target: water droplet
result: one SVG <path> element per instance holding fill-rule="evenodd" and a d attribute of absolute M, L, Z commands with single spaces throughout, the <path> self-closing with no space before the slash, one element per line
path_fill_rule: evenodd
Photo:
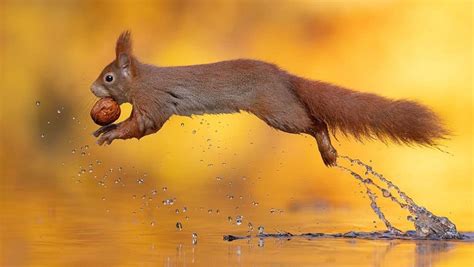
<path fill-rule="evenodd" d="M 194 245 L 198 244 L 197 243 L 198 236 L 197 233 L 193 232 L 192 235 L 192 244 Z"/>
<path fill-rule="evenodd" d="M 259 204 L 259 203 L 254 201 L 251 203 L 255 206 L 258 206 Z"/>
<path fill-rule="evenodd" d="M 176 228 L 180 231 L 182 230 L 183 226 L 181 222 L 177 222 L 176 224 Z"/>
<path fill-rule="evenodd" d="M 41 104 L 41 102 L 37 100 L 36 103 L 35 101 L 36 106 L 40 106 Z"/>
<path fill-rule="evenodd" d="M 167 187 L 162 187 L 163 192 L 166 192 L 167 191 Z"/>
<path fill-rule="evenodd" d="M 76 149 L 72 149 L 71 152 L 73 154 L 75 154 L 76 153 Z"/>
<path fill-rule="evenodd" d="M 185 127 L 183 126 L 186 124 L 182 123 L 180 125 L 181 127 Z"/>
<path fill-rule="evenodd" d="M 258 234 L 260 235 L 264 234 L 264 227 L 263 226 L 259 226 L 258 229 Z"/>
<path fill-rule="evenodd" d="M 45 136 L 45 134 L 43 132 L 41 135 L 41 138 L 44 138 Z"/>
<path fill-rule="evenodd" d="M 182 211 L 184 214 L 187 210 L 187 207 L 183 207 Z"/>
<path fill-rule="evenodd" d="M 243 220 L 243 216 L 239 215 L 237 216 L 236 217 L 236 225 L 241 225 Z"/>
<path fill-rule="evenodd" d="M 167 199 L 162 201 L 163 205 L 168 206 L 169 205 L 173 205 L 174 204 L 174 200 L 172 199 Z"/>
<path fill-rule="evenodd" d="M 391 196 L 391 194 L 388 190 L 384 189 L 382 189 L 382 192 L 383 196 L 387 198 Z"/>
<path fill-rule="evenodd" d="M 231 216 L 228 216 L 227 219 L 229 223 L 232 223 L 233 220 Z"/>
<path fill-rule="evenodd" d="M 144 179 L 140 178 L 141 179 L 137 179 L 137 183 L 139 184 L 143 184 L 145 182 Z"/>
<path fill-rule="evenodd" d="M 61 114 L 61 110 L 59 108 L 57 111 L 57 114 Z"/>
<path fill-rule="evenodd" d="M 150 225 L 153 227 L 154 225 L 155 227 L 155 221 L 151 221 Z"/>
<path fill-rule="evenodd" d="M 253 225 L 250 221 L 248 224 L 249 231 L 253 231 L 254 230 Z"/>
<path fill-rule="evenodd" d="M 179 214 L 179 209 L 175 209 L 175 213 L 178 214 Z"/>
<path fill-rule="evenodd" d="M 196 134 L 196 132 L 198 131 L 194 130 L 193 129 L 192 134 Z"/>

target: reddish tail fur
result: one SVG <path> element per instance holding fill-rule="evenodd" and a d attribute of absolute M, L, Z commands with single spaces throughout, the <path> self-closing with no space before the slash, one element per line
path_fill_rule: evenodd
<path fill-rule="evenodd" d="M 390 139 L 399 143 L 416 143 L 424 145 L 436 145 L 435 140 L 446 136 L 448 132 L 443 126 L 436 114 L 426 107 L 415 102 L 407 100 L 393 100 L 373 94 L 358 92 L 319 81 L 312 81 L 297 77 L 293 77 L 292 81 L 297 94 L 307 107 L 312 116 L 325 122 L 333 133 L 339 131 L 346 135 L 351 134 L 360 140 L 362 137 L 377 138 L 383 141 Z"/>

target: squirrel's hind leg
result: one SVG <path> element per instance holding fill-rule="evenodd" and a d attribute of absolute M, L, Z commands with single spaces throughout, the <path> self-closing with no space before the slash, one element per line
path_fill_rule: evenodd
<path fill-rule="evenodd" d="M 266 112 L 261 112 L 258 108 L 250 111 L 269 125 L 274 128 L 289 133 L 298 134 L 305 133 L 311 135 L 317 140 L 318 148 L 324 163 L 327 166 L 336 166 L 337 154 L 336 149 L 332 146 L 328 129 L 327 124 L 322 121 L 307 114 L 306 110 L 297 105 L 291 106 L 287 109 L 283 109 L 278 112 L 278 109 L 272 111 L 273 116 L 269 117 Z M 291 109 L 291 113 L 287 111 Z"/>
<path fill-rule="evenodd" d="M 319 151 L 323 160 L 324 164 L 327 166 L 336 166 L 337 156 L 337 152 L 331 143 L 330 137 L 328 129 L 327 124 L 315 118 L 313 127 L 307 133 L 311 135 L 316 139 Z"/>

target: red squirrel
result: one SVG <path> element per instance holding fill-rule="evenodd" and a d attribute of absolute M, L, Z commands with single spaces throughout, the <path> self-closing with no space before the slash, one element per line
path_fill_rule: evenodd
<path fill-rule="evenodd" d="M 289 73 L 272 64 L 257 60 L 241 59 L 198 65 L 170 67 L 157 66 L 141 63 L 132 53 L 132 44 L 130 32 L 126 31 L 121 34 L 116 43 L 116 59 L 105 67 L 90 89 L 98 97 L 111 97 L 120 104 L 127 102 L 132 104 L 133 108 L 130 117 L 122 122 L 101 127 L 93 133 L 98 139 L 98 145 L 109 144 L 116 139 L 140 138 L 158 131 L 172 115 L 187 116 L 205 114 L 235 113 L 244 111 L 252 113 L 272 127 L 287 133 L 312 135 L 315 139 L 325 166 L 336 166 L 337 152 L 331 143 L 329 129 L 334 136 L 338 130 L 345 135 L 350 134 L 358 139 L 363 137 L 377 138 L 383 141 L 390 139 L 399 143 L 415 143 L 423 145 L 436 145 L 435 140 L 446 136 L 448 132 L 443 126 L 437 116 L 428 108 L 415 102 L 406 100 L 393 100 L 373 94 L 359 92 L 320 81 L 306 79 Z"/>

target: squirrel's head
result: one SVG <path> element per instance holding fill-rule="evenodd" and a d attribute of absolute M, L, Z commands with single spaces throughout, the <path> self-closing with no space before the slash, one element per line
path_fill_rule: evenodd
<path fill-rule="evenodd" d="M 132 44 L 129 30 L 121 34 L 118 39 L 116 45 L 116 59 L 104 68 L 100 75 L 92 85 L 91 88 L 92 93 L 98 97 L 111 97 L 120 104 L 125 102 L 129 102 L 129 96 L 130 84 L 132 80 L 137 74 L 136 65 L 137 63 L 132 54 Z"/>

